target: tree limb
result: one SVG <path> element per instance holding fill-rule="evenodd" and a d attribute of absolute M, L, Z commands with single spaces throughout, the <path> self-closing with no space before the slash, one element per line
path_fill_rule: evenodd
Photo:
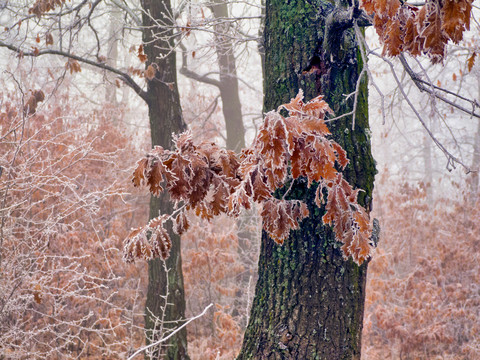
<path fill-rule="evenodd" d="M 75 60 L 79 62 L 87 64 L 92 66 L 98 68 L 117 74 L 123 80 L 125 84 L 131 88 L 145 101 L 147 101 L 147 94 L 133 79 L 130 75 L 106 64 L 107 63 L 93 61 L 67 52 L 52 49 L 48 49 L 37 51 L 33 51 L 25 52 L 19 48 L 13 45 L 5 43 L 0 40 L 0 47 L 4 47 L 14 52 L 18 53 L 20 57 L 24 56 L 35 57 L 46 55 L 56 55 Z"/>
<path fill-rule="evenodd" d="M 187 55 L 188 57 L 185 47 L 182 43 L 178 43 L 182 51 L 182 65 L 179 71 L 180 73 L 188 78 L 204 83 L 208 84 L 213 85 L 219 88 L 221 84 L 220 81 L 209 77 L 205 75 L 201 75 L 189 69 L 188 70 Z"/>
<path fill-rule="evenodd" d="M 405 58 L 404 54 L 400 54 L 399 58 L 405 70 L 419 90 L 422 92 L 426 92 L 438 99 L 466 113 L 474 117 L 480 118 L 480 113 L 475 112 L 475 108 L 480 108 L 480 104 L 476 100 L 472 100 L 464 97 L 460 95 L 454 93 L 448 90 L 437 86 L 420 78 L 412 69 Z M 464 101 L 468 102 L 472 105 L 472 109 L 470 110 L 462 106 L 457 104 L 441 95 L 435 90 L 439 90 L 448 94 L 456 97 Z"/>
<path fill-rule="evenodd" d="M 139 349 L 134 353 L 130 356 L 129 356 L 127 360 L 131 360 L 132 359 L 137 355 L 150 348 L 160 344 L 161 343 L 166 341 L 167 340 L 186 326 L 191 322 L 201 317 L 206 313 L 209 308 L 213 306 L 213 304 L 209 304 L 200 314 L 192 318 L 191 318 L 167 336 L 157 341 Z"/>
<path fill-rule="evenodd" d="M 396 72 L 395 71 L 393 63 L 389 60 L 374 51 L 370 50 L 368 53 L 376 56 L 382 59 L 390 66 L 391 72 L 400 91 L 403 97 L 422 125 L 427 132 L 429 136 L 433 141 L 438 148 L 443 152 L 447 160 L 447 164 L 446 167 L 448 171 L 452 171 L 452 167 L 455 168 L 455 163 L 456 163 L 462 166 L 467 174 L 471 172 L 471 169 L 466 165 L 460 159 L 456 157 L 448 151 L 442 143 L 436 138 L 432 132 L 428 127 L 426 123 L 406 93 Z"/>

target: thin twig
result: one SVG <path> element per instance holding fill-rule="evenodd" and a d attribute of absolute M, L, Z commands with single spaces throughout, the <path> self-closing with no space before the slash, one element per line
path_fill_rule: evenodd
<path fill-rule="evenodd" d="M 126 360 L 130 360 L 132 359 L 137 355 L 150 348 L 160 344 L 160 343 L 164 342 L 181 330 L 185 327 L 191 322 L 205 315 L 208 310 L 213 306 L 213 303 L 211 303 L 198 315 L 190 319 L 182 325 L 167 336 L 166 337 L 161 339 L 156 342 L 139 349 Z"/>
<path fill-rule="evenodd" d="M 444 154 L 447 159 L 447 163 L 446 167 L 448 171 L 452 171 L 451 167 L 455 168 L 455 163 L 459 164 L 465 169 L 466 173 L 471 172 L 470 168 L 466 165 L 459 159 L 450 153 L 443 145 L 434 135 L 428 127 L 416 108 L 413 104 L 408 96 L 405 92 L 400 80 L 397 75 L 392 62 L 379 54 L 373 51 L 369 51 L 369 53 L 378 57 L 382 59 L 389 65 L 392 74 L 394 78 L 403 97 L 422 125 L 427 132 L 430 137 L 437 146 Z"/>

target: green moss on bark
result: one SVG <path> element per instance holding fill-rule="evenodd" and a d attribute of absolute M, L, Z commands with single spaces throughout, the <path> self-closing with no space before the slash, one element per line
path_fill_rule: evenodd
<path fill-rule="evenodd" d="M 344 260 L 331 228 L 322 225 L 323 209 L 318 209 L 314 203 L 315 186 L 307 190 L 305 182 L 300 180 L 295 183 L 288 197 L 306 200 L 311 215 L 301 223 L 301 229 L 293 231 L 282 247 L 278 246 L 264 233 L 262 237 L 258 280 L 250 318 L 239 359 L 360 359 L 360 353 L 367 263 L 359 267 L 351 260 Z M 324 54 L 324 34 L 327 16 L 334 8 L 334 2 L 325 1 L 281 0 L 271 0 L 266 2 L 264 105 L 265 111 L 275 109 L 295 96 L 300 88 L 304 90 L 305 98 L 309 100 L 321 93 L 338 116 L 350 112 L 353 107 L 353 96 L 347 101 L 344 95 L 353 92 L 362 66 L 352 29 L 335 36 L 340 40 L 336 44 L 335 54 Z M 351 116 L 329 123 L 334 139 L 347 150 L 350 160 L 345 175 L 354 187 L 363 189 L 358 200 L 369 208 L 372 195 L 375 166 L 371 155 L 368 122 L 367 83 L 365 78 L 360 85 L 354 130 Z"/>

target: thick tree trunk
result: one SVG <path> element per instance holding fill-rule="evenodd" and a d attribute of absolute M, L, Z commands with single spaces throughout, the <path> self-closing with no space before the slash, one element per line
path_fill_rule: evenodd
<path fill-rule="evenodd" d="M 344 260 L 330 227 L 322 226 L 323 210 L 316 208 L 313 201 L 315 188 L 307 189 L 305 183 L 298 181 L 291 191 L 291 198 L 303 198 L 308 203 L 311 216 L 303 221 L 299 230 L 292 233 L 283 246 L 278 246 L 263 233 L 259 265 L 259 275 L 249 323 L 245 335 L 242 349 L 238 359 L 360 359 L 361 337 L 364 307 L 367 263 L 359 267 L 351 260 Z M 354 92 L 362 64 L 352 29 L 343 29 L 330 24 L 327 19 L 334 9 L 331 2 L 318 0 L 295 0 L 286 2 L 281 0 L 267 0 L 265 34 L 265 95 L 264 106 L 265 110 L 275 109 L 295 96 L 300 88 L 304 89 L 307 100 L 321 93 L 338 116 L 351 111 L 353 107 L 353 95 L 347 102 L 344 95 Z M 370 209 L 375 169 L 371 154 L 368 125 L 367 84 L 365 79 L 360 85 L 354 130 L 352 132 L 352 115 L 328 124 L 334 137 L 348 152 L 350 162 L 345 175 L 353 185 L 364 190 L 359 197 L 359 202 Z M 330 39 L 323 40 L 327 28 Z"/>
<path fill-rule="evenodd" d="M 156 28 L 156 20 L 160 23 L 169 22 L 165 14 L 171 14 L 171 6 L 169 0 L 143 0 L 142 5 L 144 10 L 143 19 L 144 29 L 143 33 L 144 51 L 148 58 L 146 66 L 152 63 L 156 64 L 156 75 L 152 80 L 148 81 L 147 96 L 151 132 L 152 146 L 158 145 L 169 149 L 172 145 L 172 133 L 178 133 L 186 129 L 182 115 L 177 85 L 175 52 L 170 50 L 172 39 L 164 36 L 171 36 L 170 32 Z M 145 325 L 147 330 L 147 343 L 158 338 L 162 334 L 156 334 L 160 327 L 166 329 L 178 327 L 185 318 L 185 305 L 181 255 L 180 248 L 180 238 L 169 229 L 170 235 L 173 243 L 169 257 L 166 262 L 168 277 L 161 260 L 156 259 L 149 262 L 149 280 L 146 304 Z M 154 354 L 154 358 L 179 359 L 188 359 L 187 348 L 186 330 L 184 329 L 171 338 L 160 351 Z M 172 209 L 166 195 L 159 198 L 152 197 L 150 203 L 150 218 L 156 217 L 160 213 L 169 213 Z M 153 34 L 162 34 L 162 38 L 154 38 Z M 163 324 L 156 323 L 155 318 L 163 320 Z M 168 292 L 168 299 L 163 298 Z"/>

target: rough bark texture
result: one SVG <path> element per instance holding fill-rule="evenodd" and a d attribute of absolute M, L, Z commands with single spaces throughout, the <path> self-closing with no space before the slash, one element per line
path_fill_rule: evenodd
<path fill-rule="evenodd" d="M 155 78 L 148 82 L 147 95 L 151 133 L 152 145 L 158 145 L 169 149 L 172 145 L 172 133 L 178 133 L 186 129 L 182 116 L 176 76 L 176 60 L 174 51 L 169 51 L 171 45 L 167 39 L 153 39 L 153 33 L 160 33 L 152 19 L 160 19 L 160 23 L 169 21 L 164 14 L 171 14 L 171 8 L 169 0 L 143 0 L 142 5 L 145 12 L 143 16 L 143 23 L 145 27 L 143 33 L 144 51 L 148 58 L 146 66 L 152 63 L 157 63 L 157 70 Z M 184 289 L 180 243 L 180 238 L 169 230 L 173 245 L 166 266 L 168 270 L 168 279 L 161 260 L 157 259 L 150 261 L 148 270 L 149 278 L 146 305 L 145 325 L 148 330 L 147 337 L 151 337 L 154 330 L 158 330 L 159 324 L 155 324 L 155 319 L 151 314 L 164 320 L 163 328 L 174 328 L 179 326 L 185 318 L 185 308 Z M 155 354 L 154 358 L 179 359 L 188 359 L 186 330 L 184 329 L 171 338 L 159 353 Z M 170 213 L 171 205 L 165 195 L 159 198 L 152 197 L 150 203 L 150 218 L 156 217 L 160 213 Z M 168 292 L 168 305 L 165 309 L 165 296 Z M 162 35 L 169 35 L 162 31 Z"/>
<path fill-rule="evenodd" d="M 360 359 L 361 337 L 364 307 L 367 263 L 359 267 L 351 260 L 344 260 L 330 227 L 323 226 L 321 219 L 324 211 L 314 206 L 314 187 L 307 189 L 304 182 L 299 181 L 293 187 L 290 198 L 307 199 L 311 216 L 302 222 L 300 229 L 292 233 L 283 246 L 278 246 L 263 233 L 259 263 L 259 275 L 249 323 L 245 335 L 242 349 L 238 359 Z M 327 18 L 334 8 L 332 2 L 317 0 L 266 0 L 264 106 L 265 110 L 275 109 L 295 96 L 300 88 L 304 89 L 307 101 L 322 92 L 337 116 L 351 111 L 353 104 L 353 96 L 346 102 L 344 94 L 353 93 L 362 66 L 352 29 L 344 30 L 327 23 Z M 375 168 L 371 152 L 368 126 L 367 85 L 365 79 L 360 86 L 354 132 L 351 116 L 328 124 L 336 139 L 347 151 L 351 161 L 345 175 L 353 186 L 364 190 L 359 197 L 359 202 L 370 208 Z M 330 38 L 324 41 L 324 35 L 327 27 Z"/>

